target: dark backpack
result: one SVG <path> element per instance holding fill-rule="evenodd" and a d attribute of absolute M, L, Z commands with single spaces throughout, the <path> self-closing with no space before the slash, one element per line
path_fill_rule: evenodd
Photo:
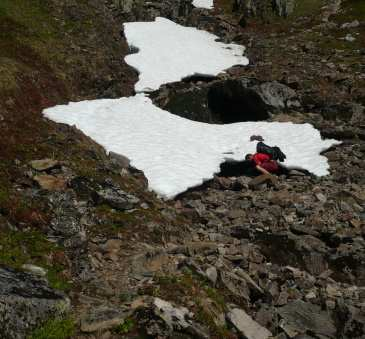
<path fill-rule="evenodd" d="M 271 147 L 267 145 L 262 142 L 258 142 L 256 149 L 257 154 L 258 153 L 262 153 L 266 154 L 270 156 L 272 160 L 278 160 L 281 162 L 282 162 L 286 159 L 286 155 L 282 152 L 280 148 L 276 146 L 272 147 Z"/>

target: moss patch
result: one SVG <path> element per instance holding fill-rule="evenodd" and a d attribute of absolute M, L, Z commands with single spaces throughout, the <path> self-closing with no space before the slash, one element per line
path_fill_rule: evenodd
<path fill-rule="evenodd" d="M 54 319 L 47 322 L 39 328 L 33 331 L 33 333 L 28 336 L 27 339 L 68 339 L 72 337 L 75 332 L 75 325 L 74 321 L 70 318 L 64 319 Z"/>
<path fill-rule="evenodd" d="M 54 262 L 49 258 L 52 253 L 63 251 L 57 245 L 48 241 L 43 234 L 37 231 L 19 232 L 21 231 L 0 231 L 0 263 L 20 270 L 23 264 L 29 264 L 29 263 L 43 267 L 47 270 L 47 277 L 51 287 L 61 290 L 68 290 L 71 286 L 62 274 L 65 268 L 61 263 Z"/>

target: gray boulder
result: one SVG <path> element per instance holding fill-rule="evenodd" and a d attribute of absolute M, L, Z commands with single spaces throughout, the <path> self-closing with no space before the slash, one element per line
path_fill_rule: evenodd
<path fill-rule="evenodd" d="M 321 310 L 319 306 L 304 302 L 300 300 L 295 301 L 290 303 L 283 307 L 278 309 L 278 312 L 282 319 L 280 326 L 287 334 L 291 338 L 301 334 L 305 334 L 309 332 L 330 338 L 337 338 L 336 333 L 336 328 L 329 314 Z"/>
<path fill-rule="evenodd" d="M 122 190 L 118 188 L 114 187 L 109 187 L 111 188 L 106 188 L 98 191 L 96 198 L 98 204 L 106 204 L 118 210 L 129 210 L 135 207 L 135 205 L 139 203 L 139 199 L 133 195 L 129 194 Z"/>
<path fill-rule="evenodd" d="M 268 105 L 278 109 L 283 109 L 290 106 L 295 100 L 297 95 L 295 91 L 289 87 L 276 81 L 271 82 L 267 82 L 260 85 L 258 89 L 258 92 L 265 103 Z"/>
<path fill-rule="evenodd" d="M 273 0 L 234 0 L 233 10 L 241 12 L 247 17 L 259 17 L 265 19 L 270 16 L 275 15 L 282 17 L 286 17 L 294 12 L 295 6 L 295 0 Z"/>
<path fill-rule="evenodd" d="M 48 319 L 63 315 L 69 311 L 70 307 L 70 300 L 61 292 L 51 289 L 47 284 L 45 280 L 29 273 L 19 272 L 9 268 L 0 267 L 0 337 L 3 339 L 22 339 L 33 329 Z"/>

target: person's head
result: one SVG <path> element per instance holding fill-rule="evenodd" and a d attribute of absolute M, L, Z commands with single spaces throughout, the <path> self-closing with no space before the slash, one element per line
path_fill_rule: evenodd
<path fill-rule="evenodd" d="M 245 156 L 245 160 L 252 160 L 253 158 L 253 154 L 248 154 Z"/>

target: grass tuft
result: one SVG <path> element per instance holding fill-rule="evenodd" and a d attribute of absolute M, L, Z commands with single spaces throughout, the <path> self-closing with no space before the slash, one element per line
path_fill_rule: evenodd
<path fill-rule="evenodd" d="M 53 319 L 48 321 L 42 326 L 33 331 L 33 333 L 28 336 L 27 339 L 68 339 L 72 337 L 75 332 L 75 324 L 72 318 L 67 318 L 65 319 Z"/>

